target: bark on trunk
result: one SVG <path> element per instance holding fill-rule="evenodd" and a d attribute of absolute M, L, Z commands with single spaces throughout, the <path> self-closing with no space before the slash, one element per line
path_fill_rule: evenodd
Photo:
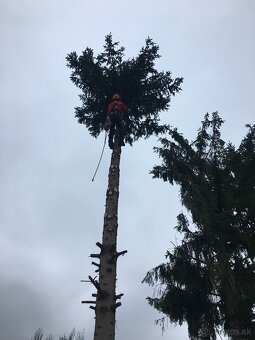
<path fill-rule="evenodd" d="M 108 181 L 108 186 L 106 194 L 106 202 L 104 218 L 104 222 L 102 243 L 97 242 L 97 246 L 101 249 L 99 254 L 91 254 L 91 257 L 99 258 L 100 264 L 92 263 L 98 267 L 99 275 L 99 280 L 97 281 L 90 277 L 90 280 L 97 289 L 97 294 L 93 294 L 96 298 L 96 305 L 89 307 L 95 310 L 95 325 L 94 340 L 115 340 L 115 320 L 116 308 L 122 304 L 116 300 L 121 298 L 122 294 L 116 296 L 116 276 L 117 260 L 120 255 L 124 255 L 126 251 L 118 253 L 116 247 L 117 239 L 118 217 L 119 180 L 120 168 L 120 159 L 121 149 L 118 145 L 118 141 L 116 139 L 111 158 L 111 162 L 109 170 Z"/>

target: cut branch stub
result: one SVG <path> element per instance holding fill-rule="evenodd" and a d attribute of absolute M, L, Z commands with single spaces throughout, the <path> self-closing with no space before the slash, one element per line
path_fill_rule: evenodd
<path fill-rule="evenodd" d="M 96 245 L 101 249 L 102 253 L 104 248 L 103 246 L 100 242 L 97 242 Z"/>
<path fill-rule="evenodd" d="M 96 270 L 95 268 L 95 273 L 98 273 L 100 270 L 100 265 L 97 264 L 92 262 L 92 264 L 94 264 L 97 268 Z"/>
<path fill-rule="evenodd" d="M 125 251 L 118 252 L 114 254 L 108 262 L 110 264 L 112 264 L 116 262 L 119 256 L 124 255 L 127 253 L 127 250 L 123 250 Z"/>
<path fill-rule="evenodd" d="M 115 300 L 119 299 L 123 298 L 121 297 L 125 295 L 122 293 L 120 294 L 119 294 L 115 296 Z"/>
<path fill-rule="evenodd" d="M 100 268 L 100 264 L 93 262 L 91 264 L 96 266 L 96 267 Z"/>
<path fill-rule="evenodd" d="M 90 276 L 89 275 L 89 279 L 91 283 L 95 286 L 98 291 L 101 291 L 101 288 L 98 282 Z"/>
<path fill-rule="evenodd" d="M 117 303 L 110 308 L 113 310 L 114 312 L 114 310 L 122 305 L 121 302 L 119 302 Z"/>
<path fill-rule="evenodd" d="M 116 257 L 118 257 L 122 255 L 122 256 L 126 254 L 128 251 L 127 250 L 123 250 L 125 251 L 117 252 Z"/>
<path fill-rule="evenodd" d="M 90 254 L 90 257 L 93 258 L 99 258 L 100 260 L 101 254 Z"/>

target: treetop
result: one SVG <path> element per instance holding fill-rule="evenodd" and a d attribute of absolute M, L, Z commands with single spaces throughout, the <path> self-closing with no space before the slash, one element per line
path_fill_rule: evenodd
<path fill-rule="evenodd" d="M 75 116 L 80 124 L 85 124 L 92 136 L 97 137 L 103 130 L 108 105 L 114 93 L 119 93 L 128 108 L 128 120 L 125 128 L 126 132 L 126 142 L 131 144 L 141 137 L 146 138 L 154 134 L 157 135 L 167 131 L 168 126 L 159 122 L 159 112 L 168 110 L 170 103 L 171 97 L 181 90 L 181 84 L 184 78 L 178 78 L 172 79 L 170 71 L 157 71 L 155 67 L 155 60 L 160 58 L 159 51 L 159 46 L 155 44 L 149 36 L 145 41 L 145 45 L 141 49 L 138 56 L 124 60 L 125 47 L 119 46 L 119 42 L 114 42 L 111 34 L 107 34 L 105 38 L 104 51 L 96 56 L 94 56 L 94 51 L 88 46 L 79 57 L 76 52 L 72 52 L 66 56 L 67 65 L 72 71 L 70 76 L 71 80 L 82 92 L 79 96 L 81 100 L 81 106 L 75 108 Z"/>

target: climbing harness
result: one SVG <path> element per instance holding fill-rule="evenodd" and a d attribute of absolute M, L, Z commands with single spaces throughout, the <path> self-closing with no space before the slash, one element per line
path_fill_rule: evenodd
<path fill-rule="evenodd" d="M 100 164 L 101 162 L 105 147 L 106 143 L 107 135 L 107 131 L 105 131 L 105 136 L 104 143 L 100 158 L 96 169 L 94 175 L 92 179 L 92 183 L 93 182 L 97 172 Z"/>

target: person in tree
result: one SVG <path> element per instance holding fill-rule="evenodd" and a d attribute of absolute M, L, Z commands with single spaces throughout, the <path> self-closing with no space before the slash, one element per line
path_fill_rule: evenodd
<path fill-rule="evenodd" d="M 120 147 L 125 145 L 124 141 L 123 122 L 124 115 L 128 114 L 127 113 L 127 108 L 125 104 L 121 101 L 121 98 L 119 94 L 114 94 L 112 98 L 112 102 L 109 104 L 107 112 L 106 129 L 110 128 L 109 137 L 109 146 L 112 150 L 113 148 L 113 140 L 115 128 L 115 126 L 117 127 L 119 136 L 119 143 Z"/>

